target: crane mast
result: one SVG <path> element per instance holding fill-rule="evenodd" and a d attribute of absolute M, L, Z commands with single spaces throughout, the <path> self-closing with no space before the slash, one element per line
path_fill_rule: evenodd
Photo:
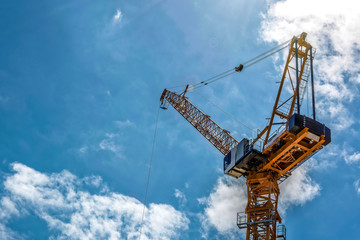
<path fill-rule="evenodd" d="M 312 49 L 311 45 L 306 40 L 306 33 L 302 33 L 299 38 L 294 36 L 290 44 L 289 53 L 284 68 L 275 102 L 269 122 L 269 123 L 258 135 L 254 141 L 255 142 L 265 134 L 264 145 L 268 143 L 271 131 L 274 126 L 274 120 L 281 119 L 288 121 L 294 111 L 295 105 L 297 108 L 297 113 L 300 114 L 300 105 L 301 107 L 300 97 L 303 97 L 306 89 L 310 70 L 310 63 L 313 59 L 308 56 Z M 289 88 L 283 91 L 284 87 Z"/>
<path fill-rule="evenodd" d="M 315 119 L 315 105 L 313 113 L 313 119 L 300 114 L 300 108 L 309 77 L 309 72 L 313 76 L 312 68 L 313 52 L 311 45 L 306 40 L 306 33 L 302 33 L 299 37 L 293 37 L 290 44 L 288 56 L 284 66 L 284 70 L 271 116 L 267 125 L 252 141 L 246 138 L 239 141 L 232 137 L 228 131 L 223 129 L 208 116 L 192 104 L 185 95 L 188 89 L 188 85 L 183 93 L 179 94 L 165 89 L 160 97 L 162 109 L 169 103 L 192 125 L 224 155 L 224 173 L 236 178 L 243 176 L 246 178 L 248 202 L 245 211 L 237 214 L 237 227 L 247 229 L 246 240 L 272 240 L 279 239 L 286 240 L 286 228 L 282 225 L 277 226 L 282 220 L 278 212 L 278 201 L 280 193 L 279 184 L 290 176 L 293 171 L 318 151 L 331 142 L 331 130 Z"/>

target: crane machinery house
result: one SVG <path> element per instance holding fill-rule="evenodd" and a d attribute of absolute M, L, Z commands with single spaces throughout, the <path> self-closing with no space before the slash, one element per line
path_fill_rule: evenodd
<path fill-rule="evenodd" d="M 250 144 L 250 139 L 244 138 L 233 148 L 230 151 L 224 158 L 224 173 L 233 177 L 238 178 L 243 175 L 247 175 L 248 171 L 257 169 L 256 168 L 260 165 L 266 161 L 266 156 L 261 153 L 261 151 L 256 150 L 253 145 Z M 270 138 L 268 144 L 265 148 L 270 145 L 276 142 L 276 147 L 280 149 L 286 143 L 278 138 L 286 131 L 287 131 L 296 135 L 306 128 L 308 128 L 308 132 L 304 140 L 306 145 L 308 145 L 314 142 L 319 142 L 321 136 L 324 136 L 324 143 L 321 145 L 325 146 L 331 142 L 331 133 L 330 129 L 323 124 L 304 115 L 297 114 L 293 114 L 290 118 L 287 124 L 287 128 Z M 312 154 L 303 160 L 305 161 L 313 155 Z"/>

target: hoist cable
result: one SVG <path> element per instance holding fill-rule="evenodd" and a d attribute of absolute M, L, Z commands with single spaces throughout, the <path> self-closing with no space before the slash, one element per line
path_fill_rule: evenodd
<path fill-rule="evenodd" d="M 273 48 L 251 59 L 247 61 L 242 64 L 244 69 L 249 67 L 259 62 L 288 47 L 289 43 L 292 40 L 288 40 Z M 204 86 L 219 80 L 232 74 L 236 73 L 235 68 L 233 68 L 221 73 L 216 75 L 203 81 L 193 84 L 192 87 L 194 89 Z M 187 85 L 188 84 L 185 84 L 181 85 L 170 87 L 167 89 L 171 89 L 183 87 Z"/>
<path fill-rule="evenodd" d="M 307 100 L 307 116 L 309 116 L 309 95 L 308 86 L 306 88 L 307 98 L 306 96 Z M 306 83 L 308 84 L 308 82 Z"/>
<path fill-rule="evenodd" d="M 270 52 L 274 51 L 278 48 L 279 48 L 284 45 L 286 45 L 292 40 L 288 40 L 279 45 L 259 55 L 243 63 L 243 65 L 245 65 L 263 56 L 264 55 L 265 55 Z"/>
<path fill-rule="evenodd" d="M 215 79 L 220 77 L 220 78 L 224 77 L 223 75 L 229 72 L 234 71 L 233 67 L 232 69 L 230 69 L 222 73 L 210 78 L 206 80 L 201 82 L 194 85 L 192 86 L 194 87 L 198 85 L 204 84 L 208 82 L 212 82 L 211 80 Z M 226 76 L 229 74 L 225 75 Z"/>
<path fill-rule="evenodd" d="M 197 86 L 205 83 L 209 81 L 218 77 L 220 77 L 225 74 L 231 71 L 234 71 L 233 67 L 232 69 L 230 69 L 224 72 L 210 78 L 206 80 L 193 84 L 192 87 L 196 87 Z M 182 85 L 181 85 L 170 87 L 167 89 L 172 89 L 186 86 L 188 84 L 184 84 Z"/>
<path fill-rule="evenodd" d="M 276 51 L 272 52 L 269 54 L 259 59 L 258 60 L 247 65 L 244 65 L 244 69 L 249 67 L 269 57 L 270 56 L 271 56 L 280 51 L 286 48 L 287 47 L 289 46 L 287 45 L 281 48 Z"/>
<path fill-rule="evenodd" d="M 282 44 L 250 60 L 243 64 L 243 69 L 247 68 L 269 57 L 279 52 L 288 47 L 288 45 L 282 46 L 285 44 L 289 42 L 290 41 L 287 41 Z M 205 86 L 209 84 L 219 80 L 223 78 L 233 74 L 236 73 L 235 69 L 232 69 L 233 72 L 231 72 L 225 75 L 221 74 L 218 75 L 210 79 L 213 79 L 211 80 L 203 81 L 203 82 L 196 84 L 197 86 L 193 89 L 196 89 L 200 87 Z M 228 70 L 227 72 L 231 71 L 232 70 Z M 216 78 L 214 78 L 218 76 L 220 77 Z M 272 51 L 275 50 L 277 51 Z"/>
<path fill-rule="evenodd" d="M 279 52 L 289 46 L 287 45 L 285 45 L 285 46 L 273 52 L 269 53 L 269 54 L 264 56 L 264 54 L 262 55 L 263 57 L 247 65 L 244 64 L 244 65 L 243 69 L 247 68 L 269 57 L 273 55 L 278 52 Z M 231 72 L 225 75 L 219 74 L 221 75 L 216 75 L 221 77 L 216 78 L 214 77 L 212 78 L 213 80 L 203 83 L 201 84 L 203 85 L 199 85 L 199 84 L 200 83 L 196 84 L 200 86 L 193 86 L 193 89 L 196 89 L 214 82 L 226 77 L 235 73 L 237 72 L 233 69 L 231 70 L 234 72 Z M 229 72 L 228 70 L 227 72 Z"/>
<path fill-rule="evenodd" d="M 192 90 L 194 90 L 207 85 L 214 82 L 226 77 L 235 73 L 237 72 L 234 70 L 232 70 L 234 71 L 227 74 L 212 80 L 212 81 L 204 83 L 201 85 L 195 86 L 197 87 L 192 87 L 191 91 Z"/>
<path fill-rule="evenodd" d="M 201 97 L 217 108 L 224 113 L 234 120 L 241 124 L 243 126 L 251 131 L 256 133 L 256 130 L 252 129 L 242 122 L 236 118 L 232 115 L 228 113 L 218 106 L 218 105 L 211 101 L 207 98 L 201 94 L 196 91 L 193 92 L 197 94 Z"/>
<path fill-rule="evenodd" d="M 147 181 L 146 188 L 144 203 L 141 222 L 140 224 L 140 228 L 139 232 L 140 232 L 139 236 L 139 240 L 141 239 L 143 223 L 145 214 L 146 205 L 149 186 L 151 171 L 151 170 L 153 159 L 154 151 L 155 147 L 156 137 L 158 125 L 158 121 L 159 117 L 160 108 L 159 106 L 157 114 L 155 127 L 153 139 L 151 155 L 150 160 L 148 171 Z"/>
<path fill-rule="evenodd" d="M 188 84 L 181 84 L 183 85 L 179 85 L 166 88 L 169 89 L 180 88 L 181 87 L 182 88 L 186 86 Z"/>

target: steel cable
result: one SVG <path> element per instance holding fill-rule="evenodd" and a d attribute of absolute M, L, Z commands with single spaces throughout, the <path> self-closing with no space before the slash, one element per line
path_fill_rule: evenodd
<path fill-rule="evenodd" d="M 225 111 L 216 104 L 201 94 L 196 91 L 193 92 L 197 94 L 201 97 L 213 105 L 228 116 L 236 121 L 246 128 L 255 133 L 256 133 L 256 130 L 252 129 L 242 122 L 230 114 Z"/>
<path fill-rule="evenodd" d="M 150 160 L 148 172 L 148 174 L 146 188 L 144 203 L 141 222 L 140 224 L 140 228 L 139 232 L 140 232 L 139 236 L 139 240 L 141 239 L 143 223 L 145 215 L 145 211 L 146 207 L 149 185 L 151 170 L 153 159 L 154 151 L 155 147 L 156 137 L 158 125 L 158 121 L 159 117 L 160 108 L 159 106 L 157 114 L 155 127 L 153 139 L 151 155 Z"/>
<path fill-rule="evenodd" d="M 289 44 L 291 40 L 288 40 L 273 48 L 249 60 L 243 63 L 243 69 L 248 68 L 261 61 L 277 53 L 286 48 Z M 222 73 L 216 75 L 203 81 L 196 83 L 190 87 L 194 90 L 207 85 L 224 78 L 237 72 L 234 67 Z M 180 85 L 168 88 L 169 89 L 171 89 L 183 87 L 187 85 L 188 84 L 182 84 L 184 85 Z"/>

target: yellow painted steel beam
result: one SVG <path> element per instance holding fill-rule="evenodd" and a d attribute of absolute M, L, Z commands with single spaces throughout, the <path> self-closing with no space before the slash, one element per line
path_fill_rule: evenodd
<path fill-rule="evenodd" d="M 293 82 L 298 80 L 300 85 L 302 80 L 305 68 L 306 63 L 308 59 L 308 55 L 311 45 L 306 42 L 306 33 L 302 33 L 300 37 L 293 37 L 291 42 L 288 56 L 285 65 L 281 81 L 279 87 L 275 102 L 270 119 L 269 123 L 258 135 L 255 139 L 254 142 L 258 141 L 261 136 L 265 135 L 264 140 L 264 146 L 268 143 L 272 128 L 274 124 L 275 116 L 277 116 L 276 118 L 284 119 L 288 120 L 293 113 L 295 106 L 296 99 L 298 94 Z M 297 69 L 294 67 L 295 55 L 295 49 L 296 51 L 295 43 L 297 40 L 298 52 L 298 58 L 300 62 L 300 66 L 298 70 L 298 79 L 294 79 L 296 78 L 290 74 Z M 286 82 L 288 82 L 291 84 L 292 88 L 290 95 L 285 91 L 283 91 Z M 289 103 L 289 107 L 285 107 L 285 103 Z M 281 98 L 287 99 L 284 102 Z M 285 97 L 284 95 L 289 95 Z"/>
<path fill-rule="evenodd" d="M 287 152 L 295 145 L 303 139 L 308 133 L 308 128 L 304 128 L 301 132 L 297 134 L 293 140 L 289 140 L 289 142 L 284 145 L 284 146 L 274 153 L 268 158 L 269 160 L 269 161 L 265 166 L 258 170 L 260 170 L 260 171 L 268 169 L 271 166 Z M 277 172 L 279 172 L 278 170 Z"/>
<path fill-rule="evenodd" d="M 298 164 L 300 163 L 308 157 L 315 151 L 319 148 L 323 148 L 322 147 L 321 145 L 325 142 L 324 135 L 322 135 L 321 138 L 321 140 L 316 144 L 308 151 L 305 153 L 299 158 L 291 164 L 285 169 L 280 173 L 281 175 L 289 171 Z"/>

